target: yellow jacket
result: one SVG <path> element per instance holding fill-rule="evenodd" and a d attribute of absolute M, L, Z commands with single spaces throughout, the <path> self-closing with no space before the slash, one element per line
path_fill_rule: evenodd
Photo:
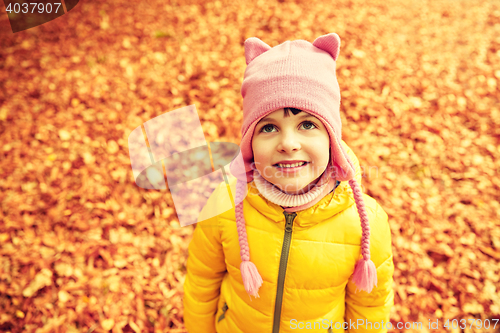
<path fill-rule="evenodd" d="M 184 323 L 190 333 L 268 333 L 291 332 L 344 332 L 344 327 L 350 332 L 386 332 L 394 296 L 392 287 L 394 270 L 391 243 L 391 234 L 386 213 L 374 199 L 363 194 L 371 228 L 370 245 L 371 258 L 377 268 L 378 285 L 369 294 L 364 291 L 355 292 L 357 288 L 350 279 L 360 255 L 361 227 L 352 192 L 347 181 L 342 183 L 315 205 L 288 218 L 292 225 L 291 232 L 285 232 L 285 215 L 282 208 L 261 196 L 252 181 L 248 186 L 248 193 L 243 202 L 251 261 L 255 264 L 263 280 L 259 292 L 260 298 L 250 298 L 243 285 L 240 269 L 241 260 L 234 208 L 222 214 L 197 223 L 188 252 L 187 273 L 184 285 Z M 235 193 L 236 179 L 228 186 L 222 183 L 210 197 L 200 216 L 210 216 L 221 203 L 220 190 Z M 356 169 L 356 179 L 361 185 L 361 171 L 357 158 L 346 144 L 342 143 Z M 285 267 L 281 269 L 284 284 L 278 282 L 281 261 Z"/>

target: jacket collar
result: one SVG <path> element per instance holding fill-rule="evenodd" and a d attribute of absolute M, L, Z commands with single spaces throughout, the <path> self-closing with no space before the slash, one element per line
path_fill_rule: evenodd
<path fill-rule="evenodd" d="M 322 222 L 343 211 L 355 203 L 352 197 L 352 191 L 349 186 L 348 182 L 341 182 L 336 189 L 325 196 L 316 204 L 302 211 L 298 211 L 294 224 L 304 227 L 308 227 Z M 285 218 L 283 213 L 284 209 L 280 206 L 273 203 L 264 198 L 259 192 L 252 182 L 248 184 L 248 193 L 246 199 L 247 202 L 264 216 L 273 221 L 279 223 L 284 223 Z"/>

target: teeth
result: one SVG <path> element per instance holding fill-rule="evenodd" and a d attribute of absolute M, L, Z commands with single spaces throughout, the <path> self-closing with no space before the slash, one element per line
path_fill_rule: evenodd
<path fill-rule="evenodd" d="M 286 168 L 291 168 L 304 165 L 307 162 L 298 162 L 300 163 L 290 164 L 279 164 L 278 163 L 279 167 Z"/>

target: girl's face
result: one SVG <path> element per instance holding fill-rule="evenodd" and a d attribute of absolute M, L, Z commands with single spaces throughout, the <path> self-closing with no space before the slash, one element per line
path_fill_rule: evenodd
<path fill-rule="evenodd" d="M 265 117 L 255 126 L 252 142 L 255 166 L 264 179 L 275 185 L 281 190 L 289 194 L 301 194 L 310 190 L 316 184 L 328 165 L 330 157 L 330 142 L 328 132 L 319 119 L 312 115 L 303 111 L 295 115 L 290 112 L 285 117 L 283 109 L 279 109 Z M 306 162 L 305 164 L 297 167 L 287 168 L 291 164 L 297 163 Z M 280 166 L 278 163 L 286 164 Z"/>

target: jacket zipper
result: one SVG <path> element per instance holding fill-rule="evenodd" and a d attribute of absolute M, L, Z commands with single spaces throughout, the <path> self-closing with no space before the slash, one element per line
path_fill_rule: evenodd
<path fill-rule="evenodd" d="M 223 313 L 219 316 L 218 321 L 219 322 L 223 319 L 225 318 L 225 314 L 228 309 L 227 303 L 224 303 L 224 305 L 222 309 L 223 311 Z"/>
<path fill-rule="evenodd" d="M 284 238 L 281 255 L 279 269 L 275 307 L 273 329 L 272 333 L 279 333 L 281 312 L 285 278 L 288 258 L 291 242 L 292 233 L 292 229 L 294 218 L 298 215 L 294 212 L 292 213 L 288 213 L 284 211 L 283 214 L 285 215 L 286 221 Z"/>

